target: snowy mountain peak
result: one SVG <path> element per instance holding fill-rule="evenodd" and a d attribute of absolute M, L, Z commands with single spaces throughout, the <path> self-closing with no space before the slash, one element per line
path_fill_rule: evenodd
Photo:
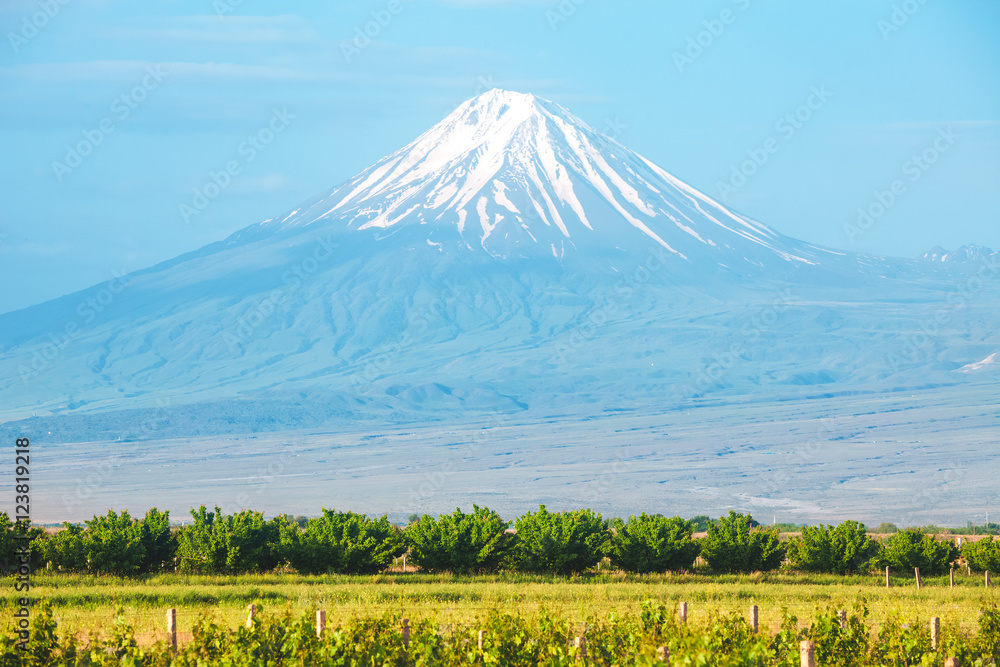
<path fill-rule="evenodd" d="M 484 251 L 496 258 L 552 256 L 557 258 L 589 248 L 604 253 L 634 254 L 653 244 L 682 262 L 708 262 L 730 269 L 745 262 L 759 267 L 773 261 L 813 264 L 816 249 L 783 236 L 728 209 L 592 127 L 557 104 L 529 94 L 493 89 L 466 101 L 423 135 L 329 192 L 305 204 L 283 218 L 266 221 L 263 226 L 284 228 L 320 225 L 343 231 L 366 232 L 381 240 L 406 228 L 442 251 Z"/>
<path fill-rule="evenodd" d="M 938 245 L 921 255 L 921 259 L 928 261 L 946 263 L 962 263 L 979 261 L 993 256 L 999 254 L 988 247 L 972 244 L 967 244 L 954 251 L 947 251 Z"/>

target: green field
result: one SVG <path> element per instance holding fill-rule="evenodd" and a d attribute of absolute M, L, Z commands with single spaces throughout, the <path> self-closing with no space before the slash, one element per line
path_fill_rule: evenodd
<path fill-rule="evenodd" d="M 119 606 L 142 646 L 163 638 L 166 609 L 177 608 L 179 637 L 184 642 L 197 618 L 206 616 L 229 628 L 244 624 L 247 604 L 256 603 L 269 616 L 288 611 L 295 617 L 325 609 L 331 626 L 358 617 L 378 617 L 388 613 L 417 620 L 432 620 L 440 625 L 473 624 L 492 610 L 534 617 L 541 608 L 582 628 L 590 621 L 637 613 L 643 601 L 652 600 L 674 611 L 682 600 L 687 602 L 690 623 L 706 622 L 710 615 L 734 613 L 746 615 L 751 605 L 759 606 L 761 631 L 778 632 L 784 608 L 807 624 L 819 611 L 856 609 L 863 602 L 871 614 L 867 624 L 876 629 L 893 616 L 902 622 L 924 625 L 931 616 L 941 617 L 944 627 L 974 633 L 980 609 L 998 602 L 996 588 L 985 589 L 981 576 L 956 575 L 956 588 L 950 589 L 948 577 L 925 578 L 923 588 L 918 591 L 912 578 L 893 578 L 893 588 L 886 589 L 883 576 L 846 577 L 784 573 L 709 576 L 697 574 L 631 575 L 611 572 L 570 578 L 519 574 L 480 576 L 429 575 L 409 572 L 362 576 L 306 576 L 295 574 L 269 574 L 236 576 L 156 575 L 133 579 L 84 575 L 39 574 L 33 578 L 32 597 L 50 600 L 61 631 L 80 636 L 107 633 Z M 8 586 L 2 601 L 5 617 L 14 604 L 13 586 Z"/>

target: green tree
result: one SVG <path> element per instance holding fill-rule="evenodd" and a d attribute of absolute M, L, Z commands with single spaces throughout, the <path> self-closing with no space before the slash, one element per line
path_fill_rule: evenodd
<path fill-rule="evenodd" d="M 61 530 L 46 538 L 37 538 L 33 543 L 34 549 L 38 551 L 43 562 L 59 570 L 83 572 L 87 571 L 87 551 L 84 541 L 84 527 L 79 524 L 64 522 Z"/>
<path fill-rule="evenodd" d="M 279 563 L 280 521 L 266 521 L 260 512 L 245 510 L 233 515 L 223 515 L 220 507 L 215 507 L 215 512 L 209 512 L 203 504 L 198 510 L 190 510 L 195 523 L 184 527 L 177 533 L 179 569 L 187 572 L 218 573 L 229 574 L 272 570 Z"/>
<path fill-rule="evenodd" d="M 773 570 L 780 567 L 786 550 L 778 538 L 777 531 L 772 528 L 755 527 L 752 516 L 730 511 L 728 517 L 722 517 L 709 526 L 707 536 L 701 540 L 702 555 L 713 570 L 734 573 L 744 573 Z"/>
<path fill-rule="evenodd" d="M 4 561 L 7 566 L 5 570 L 16 569 L 17 565 L 17 560 L 14 556 L 17 546 L 15 524 L 12 522 L 8 513 L 4 511 L 0 511 L 0 561 Z"/>
<path fill-rule="evenodd" d="M 406 548 L 402 534 L 384 515 L 375 521 L 364 515 L 323 509 L 322 516 L 308 520 L 304 531 L 299 530 L 298 522 L 285 522 L 281 527 L 281 553 L 298 572 L 317 574 L 331 572 L 354 574 L 369 574 L 381 571 L 390 565 L 395 557 L 402 554 Z"/>
<path fill-rule="evenodd" d="M 16 570 L 23 564 L 20 560 L 21 553 L 20 549 L 24 544 L 28 546 L 29 563 L 32 569 L 37 568 L 40 563 L 44 563 L 41 544 L 48 538 L 43 528 L 28 525 L 24 522 L 13 522 L 7 512 L 0 512 L 0 566 L 6 564 L 8 568 L 4 571 Z"/>
<path fill-rule="evenodd" d="M 865 525 L 854 521 L 846 521 L 836 526 L 828 526 L 802 527 L 801 535 L 789 550 L 790 559 L 797 568 L 805 571 L 844 574 L 869 571 L 876 566 L 881 547 L 879 543 L 868 536 Z"/>
<path fill-rule="evenodd" d="M 612 565 L 626 571 L 640 573 L 663 572 L 669 570 L 690 569 L 699 552 L 699 545 L 692 540 L 693 528 L 691 523 L 678 517 L 668 518 L 658 515 L 643 515 L 631 516 L 626 522 L 619 518 L 611 522 L 612 532 L 608 553 Z"/>
<path fill-rule="evenodd" d="M 693 532 L 706 532 L 709 526 L 712 521 L 710 517 L 706 515 L 698 515 L 689 520 L 692 526 Z"/>
<path fill-rule="evenodd" d="M 409 547 L 412 562 L 427 571 L 476 572 L 495 572 L 503 566 L 508 556 L 513 537 L 506 531 L 510 523 L 491 510 L 473 505 L 473 513 L 464 514 L 459 507 L 451 515 L 442 515 L 436 520 L 428 515 L 424 515 L 405 529 L 404 536 Z"/>
<path fill-rule="evenodd" d="M 958 557 L 958 550 L 952 541 L 939 541 L 935 536 L 924 534 L 919 528 L 909 528 L 892 535 L 886 542 L 883 553 L 883 562 L 896 571 L 911 571 L 918 566 L 923 575 L 937 575 L 948 571 L 951 563 Z"/>
<path fill-rule="evenodd" d="M 143 547 L 145 554 L 141 569 L 148 573 L 174 569 L 174 560 L 177 548 L 177 539 L 172 533 L 169 521 L 169 511 L 161 512 L 155 507 L 148 510 L 140 526 L 140 542 Z"/>
<path fill-rule="evenodd" d="M 882 522 L 875 528 L 874 532 L 877 534 L 891 534 L 896 533 L 900 530 L 895 524 L 887 522 Z"/>
<path fill-rule="evenodd" d="M 142 570 L 147 555 L 142 540 L 142 524 L 134 520 L 126 509 L 119 514 L 110 509 L 106 516 L 97 516 L 86 522 L 87 527 L 83 534 L 88 571 L 98 573 L 109 573 L 126 576 L 136 574 Z"/>
<path fill-rule="evenodd" d="M 536 513 L 527 513 L 515 521 L 516 535 L 514 550 L 515 569 L 528 572 L 549 572 L 565 575 L 582 572 L 595 565 L 604 557 L 610 537 L 607 524 L 600 515 L 588 510 L 578 510 L 554 513 L 549 512 L 542 504 Z"/>
<path fill-rule="evenodd" d="M 971 568 L 979 572 L 988 571 L 992 573 L 1000 572 L 1000 540 L 994 540 L 992 535 L 977 541 L 966 541 L 962 548 L 962 553 Z"/>

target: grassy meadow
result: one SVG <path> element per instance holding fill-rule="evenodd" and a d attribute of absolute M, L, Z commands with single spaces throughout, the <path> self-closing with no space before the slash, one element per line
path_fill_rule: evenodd
<path fill-rule="evenodd" d="M 193 622 L 202 614 L 233 628 L 245 622 L 247 605 L 255 602 L 266 616 L 290 611 L 294 617 L 318 609 L 326 609 L 330 626 L 356 616 L 378 616 L 390 611 L 415 620 L 433 619 L 442 624 L 473 622 L 491 609 L 532 616 L 541 608 L 584 626 L 589 619 L 606 618 L 610 614 L 636 613 L 643 601 L 654 600 L 670 609 L 686 600 L 689 620 L 697 623 L 713 614 L 748 611 L 754 603 L 759 607 L 761 630 L 777 632 L 785 608 L 805 624 L 819 611 L 867 606 L 873 628 L 895 614 L 904 622 L 924 624 L 930 616 L 940 616 L 944 626 L 974 631 L 980 608 L 1000 601 L 996 589 L 985 589 L 982 577 L 956 573 L 956 588 L 950 589 L 948 577 L 926 578 L 920 591 L 912 578 L 894 578 L 892 588 L 886 589 L 883 576 L 806 575 L 786 572 L 744 575 L 662 574 L 638 575 L 610 572 L 568 578 L 517 574 L 482 576 L 435 575 L 397 572 L 368 576 L 309 576 L 281 573 L 235 576 L 215 576 L 166 574 L 127 579 L 113 577 L 40 573 L 33 578 L 32 597 L 51 601 L 61 632 L 72 632 L 82 639 L 93 633 L 104 636 L 120 607 L 142 645 L 163 638 L 166 609 L 177 608 L 179 639 L 189 638 Z M 12 585 L 1 599 L 5 616 L 15 602 Z"/>

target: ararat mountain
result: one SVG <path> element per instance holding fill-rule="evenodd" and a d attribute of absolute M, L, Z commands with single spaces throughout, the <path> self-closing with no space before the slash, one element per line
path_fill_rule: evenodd
<path fill-rule="evenodd" d="M 996 382 L 996 364 L 978 364 L 1000 350 L 996 254 L 962 264 L 887 259 L 822 248 L 791 238 L 727 208 L 555 105 L 530 95 L 494 90 L 468 101 L 416 140 L 340 185 L 281 216 L 244 228 L 228 238 L 148 269 L 33 307 L 0 316 L 0 416 L 7 430 L 44 429 L 63 441 L 311 428 L 349 418 L 386 422 L 487 415 L 571 413 L 585 417 L 612 411 L 661 411 L 719 402 L 811 398 Z"/>

